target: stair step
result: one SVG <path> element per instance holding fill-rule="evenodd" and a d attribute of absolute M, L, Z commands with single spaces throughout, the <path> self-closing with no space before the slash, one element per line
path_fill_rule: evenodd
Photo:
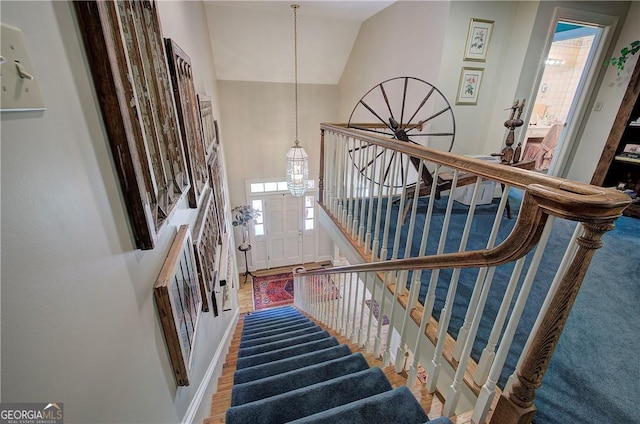
<path fill-rule="evenodd" d="M 320 327 L 316 325 L 312 327 L 307 327 L 302 329 L 298 329 L 293 331 L 282 332 L 278 334 L 268 336 L 259 338 L 250 339 L 242 342 L 238 345 L 239 349 L 243 349 L 277 341 L 281 340 L 319 332 L 324 330 Z"/>
<path fill-rule="evenodd" d="M 272 326 L 275 324 L 279 324 L 284 323 L 290 321 L 302 320 L 303 321 L 308 318 L 301 315 L 295 315 L 291 314 L 293 315 L 280 316 L 272 318 L 265 320 L 261 320 L 249 323 L 245 322 L 243 328 L 245 332 L 249 329 L 254 329 L 262 327 Z"/>
<path fill-rule="evenodd" d="M 300 424 L 304 423 L 325 424 L 345 423 L 356 424 L 385 423 L 420 424 L 427 423 L 429 419 L 407 387 L 402 387 L 336 407 L 293 421 L 292 423 Z"/>
<path fill-rule="evenodd" d="M 335 338 L 331 337 L 281 349 L 238 359 L 236 363 L 237 365 L 237 369 L 241 369 L 274 361 L 317 350 L 339 345 L 338 341 Z"/>
<path fill-rule="evenodd" d="M 310 321 L 284 326 L 280 328 L 264 330 L 265 331 L 248 334 L 242 337 L 242 341 L 246 341 L 258 338 L 279 334 L 286 331 L 286 332 L 295 330 L 300 329 L 312 327 L 316 327 L 317 325 L 311 321 Z"/>
<path fill-rule="evenodd" d="M 238 358 L 243 358 L 257 355 L 289 347 L 291 347 L 331 337 L 327 331 L 320 331 L 318 332 L 276 341 L 251 347 L 241 348 L 238 355 Z"/>
<path fill-rule="evenodd" d="M 232 394 L 231 405 L 236 406 L 263 399 L 339 377 L 368 369 L 369 365 L 361 353 L 357 353 L 318 364 L 308 366 L 273 376 L 241 384 L 234 385 Z"/>
<path fill-rule="evenodd" d="M 243 334 L 247 334 L 247 330 L 254 330 L 260 328 L 267 327 L 271 327 L 275 325 L 283 325 L 287 322 L 300 321 L 305 321 L 310 319 L 303 315 L 297 314 L 299 315 L 290 315 L 280 316 L 259 321 L 251 322 L 245 322 L 242 331 Z"/>
<path fill-rule="evenodd" d="M 296 316 L 303 315 L 297 310 L 292 308 L 285 311 L 278 311 L 280 312 L 272 311 L 267 314 L 267 311 L 255 312 L 244 316 L 244 322 L 248 323 L 263 322 L 276 318 L 292 316 Z"/>
<path fill-rule="evenodd" d="M 270 309 L 267 309 L 259 311 L 249 312 L 244 315 L 244 320 L 263 319 L 266 317 L 273 316 L 279 314 L 294 313 L 299 314 L 300 312 L 292 306 L 286 306 L 282 307 Z"/>
<path fill-rule="evenodd" d="M 204 424 L 216 424 L 225 422 L 227 408 L 231 407 L 233 397 L 236 407 L 240 407 L 263 401 L 303 389 L 308 383 L 317 384 L 310 375 L 314 373 L 302 368 L 311 367 L 324 368 L 322 362 L 342 359 L 346 361 L 353 356 L 352 351 L 357 352 L 367 362 L 369 367 L 383 367 L 383 362 L 369 353 L 365 355 L 362 348 L 347 337 L 331 329 L 291 307 L 285 307 L 276 309 L 261 311 L 240 317 L 218 383 L 218 392 L 211 397 L 211 407 L 210 416 L 204 420 Z M 252 347 L 292 337 L 282 332 L 293 332 L 293 337 L 318 332 L 319 329 L 328 331 L 341 344 L 293 357 L 284 357 L 275 361 L 240 369 L 236 368 L 239 351 L 246 347 Z M 442 403 L 437 396 L 427 393 L 423 384 L 418 383 L 409 388 L 414 403 L 418 402 L 424 414 L 437 417 L 442 414 Z M 395 373 L 393 365 L 381 369 L 391 386 L 397 388 L 406 385 L 406 377 Z M 258 324 L 263 319 L 274 319 L 291 318 L 292 316 L 307 317 L 307 321 L 283 321 L 295 323 L 281 326 L 259 328 Z M 235 400 L 233 389 L 252 386 L 252 396 Z M 379 415 L 372 419 L 365 417 L 362 422 L 406 422 L 402 419 Z M 459 424 L 471 424 L 471 410 L 452 419 Z M 293 381 L 300 379 L 309 379 L 307 381 L 287 387 L 282 384 L 283 379 Z M 345 421 L 335 417 L 329 419 L 333 422 L 358 422 L 357 413 L 353 421 L 347 413 Z M 316 422 L 303 420 L 321 418 L 324 414 L 320 412 L 302 419 L 298 422 Z M 452 423 L 446 417 L 427 422 L 430 424 Z M 243 338 L 245 319 L 248 324 L 249 330 Z M 336 408 L 331 408 L 332 414 L 346 404 Z M 279 376 L 285 373 L 290 373 L 281 380 Z M 361 404 L 357 401 L 348 404 L 353 406 Z M 285 386 L 287 391 L 283 392 L 280 386 Z M 258 332 L 251 332 L 252 325 Z M 334 375 L 327 375 L 329 381 Z M 240 402 L 249 402 L 241 406 Z"/>
<path fill-rule="evenodd" d="M 226 423 L 249 423 L 256 424 L 260 423 L 271 424 L 283 423 L 317 413 L 328 408 L 332 408 L 392 390 L 391 386 L 380 368 L 370 368 L 365 370 L 299 389 L 269 398 L 232 407 L 227 410 Z M 410 393 L 408 394 L 426 419 L 426 416 Z"/>
<path fill-rule="evenodd" d="M 300 355 L 295 358 L 285 358 L 266 364 L 258 365 L 236 370 L 234 374 L 234 383 L 239 384 L 272 376 L 286 372 L 305 366 L 316 364 L 352 354 L 351 350 L 346 345 L 338 345 Z"/>
<path fill-rule="evenodd" d="M 252 326 L 243 328 L 243 338 L 248 335 L 262 332 L 281 328 L 282 327 L 305 323 L 311 321 L 304 317 L 297 317 L 293 318 L 288 318 L 281 321 L 277 321 L 273 322 L 265 323 L 261 325 L 256 324 Z"/>

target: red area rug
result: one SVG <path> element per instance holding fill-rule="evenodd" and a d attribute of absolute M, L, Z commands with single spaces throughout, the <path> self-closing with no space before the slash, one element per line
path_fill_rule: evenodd
<path fill-rule="evenodd" d="M 294 295 L 293 274 L 289 272 L 274 275 L 257 277 L 253 278 L 253 289 L 254 311 L 291 304 L 294 300 Z"/>

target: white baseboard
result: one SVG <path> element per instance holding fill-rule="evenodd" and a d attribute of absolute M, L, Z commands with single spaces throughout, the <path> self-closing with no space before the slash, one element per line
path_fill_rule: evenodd
<path fill-rule="evenodd" d="M 223 339 L 223 343 L 220 343 L 192 400 L 182 420 L 182 424 L 193 424 L 200 407 L 215 371 L 220 360 L 224 360 L 224 358 L 232 340 L 239 316 L 239 308 L 238 308 L 226 331 Z"/>

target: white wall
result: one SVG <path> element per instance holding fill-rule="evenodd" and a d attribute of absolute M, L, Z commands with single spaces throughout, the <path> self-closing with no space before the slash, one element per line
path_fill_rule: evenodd
<path fill-rule="evenodd" d="M 338 122 L 347 122 L 352 110 L 360 98 L 375 85 L 390 78 L 408 76 L 416 77 L 432 83 L 437 80 L 438 68 L 443 50 L 444 36 L 447 25 L 449 2 L 440 1 L 434 2 L 426 2 L 398 1 L 367 20 L 362 25 L 339 84 L 340 94 L 340 105 Z"/>
<path fill-rule="evenodd" d="M 22 28 L 47 109 L 44 113 L 2 113 L 2 369 L 2 401 L 65 403 L 65 422 L 156 423 L 179 423 L 187 412 L 228 327 L 233 324 L 235 310 L 214 318 L 211 312 L 201 315 L 189 387 L 176 387 L 151 291 L 179 223 L 194 221 L 194 211 L 182 208 L 152 251 L 140 251 L 135 248 L 72 3 L 59 1 L 21 2 L 2 1 L 2 22 Z M 174 38 L 194 59 L 197 89 L 215 97 L 215 78 L 201 2 L 163 3 L 159 7 L 165 34 Z"/>
<path fill-rule="evenodd" d="M 448 15 L 444 47 L 437 83 L 452 104 L 456 120 L 456 136 L 453 151 L 462 154 L 486 154 L 494 152 L 500 152 L 503 146 L 505 130 L 503 124 L 508 117 L 508 111 L 503 110 L 510 107 L 515 99 L 513 95 L 520 73 L 526 47 L 530 40 L 531 30 L 538 2 L 470 1 L 453 1 Z M 463 55 L 471 17 L 494 21 L 493 32 L 489 43 L 485 62 L 463 61 Z M 485 69 L 479 92 L 477 105 L 455 105 L 455 101 L 462 67 L 476 67 Z"/>
<path fill-rule="evenodd" d="M 273 178 L 280 177 L 284 181 L 286 177 L 286 167 L 285 156 L 295 139 L 295 93 L 294 84 L 234 81 L 218 81 L 222 120 L 225 130 L 222 142 L 225 149 L 228 172 L 231 207 L 246 204 L 245 179 Z M 339 119 L 335 106 L 337 102 L 337 85 L 299 84 L 299 141 L 310 157 L 309 177 L 317 179 L 319 172 L 320 144 L 320 122 L 334 122 Z M 326 242 L 327 237 L 321 229 L 318 233 L 319 239 L 319 256 L 331 255 L 330 244 Z"/>

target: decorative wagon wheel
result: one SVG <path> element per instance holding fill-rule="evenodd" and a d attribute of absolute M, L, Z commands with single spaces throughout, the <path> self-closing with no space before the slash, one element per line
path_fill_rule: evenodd
<path fill-rule="evenodd" d="M 356 104 L 349 118 L 348 127 L 381 136 L 416 145 L 420 145 L 440 150 L 451 151 L 455 137 L 455 120 L 451 106 L 441 91 L 431 84 L 420 79 L 412 77 L 397 77 L 382 82 L 370 89 Z M 432 185 L 435 166 L 426 164 L 419 172 L 420 159 L 394 152 L 385 154 L 371 144 L 359 145 L 349 145 L 349 152 L 358 171 L 368 179 L 387 188 L 399 188 L 405 185 L 414 187 L 421 173 L 421 194 L 428 194 Z M 407 160 L 411 160 L 411 164 L 405 181 L 403 172 Z M 397 176 L 393 173 L 394 159 L 398 163 Z"/>

